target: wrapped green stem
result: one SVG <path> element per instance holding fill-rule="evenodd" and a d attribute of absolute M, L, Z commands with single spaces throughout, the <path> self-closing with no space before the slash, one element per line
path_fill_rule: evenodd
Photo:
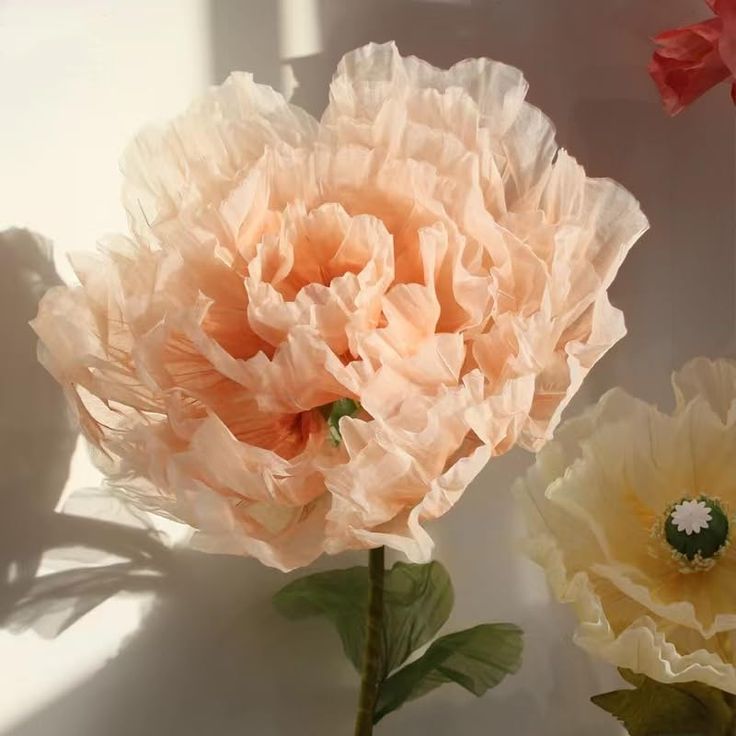
<path fill-rule="evenodd" d="M 369 566 L 370 593 L 362 674 L 361 688 L 354 734 L 358 736 L 371 736 L 373 729 L 374 714 L 381 678 L 381 641 L 383 622 L 383 603 L 385 564 L 383 546 L 370 551 Z"/>

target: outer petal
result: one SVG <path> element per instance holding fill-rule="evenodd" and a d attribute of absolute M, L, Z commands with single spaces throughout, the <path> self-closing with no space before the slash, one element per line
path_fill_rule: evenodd
<path fill-rule="evenodd" d="M 736 362 L 722 359 L 715 361 L 705 358 L 696 358 L 674 373 L 672 379 L 678 411 L 683 410 L 688 403 L 697 397 L 706 400 L 711 408 L 721 419 L 724 423 L 728 421 L 733 422 L 736 411 Z"/>
<path fill-rule="evenodd" d="M 306 112 L 287 103 L 280 94 L 268 86 L 256 84 L 250 74 L 233 73 L 223 85 L 212 88 L 185 113 L 164 129 L 150 128 L 140 133 L 128 147 L 121 165 L 125 178 L 123 197 L 132 231 L 144 239 L 160 230 L 160 226 L 188 211 L 195 217 L 223 202 L 236 182 L 243 177 L 269 147 L 307 147 L 316 135 L 317 123 Z"/>

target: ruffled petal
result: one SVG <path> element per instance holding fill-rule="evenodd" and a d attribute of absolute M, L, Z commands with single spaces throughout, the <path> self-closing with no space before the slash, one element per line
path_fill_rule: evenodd
<path fill-rule="evenodd" d="M 232 189 L 269 147 L 305 147 L 316 137 L 318 123 L 301 109 L 288 104 L 279 93 L 267 86 L 256 84 L 250 74 L 234 73 L 221 86 L 213 88 L 166 128 L 149 128 L 140 133 L 128 147 L 121 164 L 125 179 L 123 197 L 132 232 L 144 239 L 156 234 L 158 227 L 187 213 L 195 216 L 227 201 Z"/>

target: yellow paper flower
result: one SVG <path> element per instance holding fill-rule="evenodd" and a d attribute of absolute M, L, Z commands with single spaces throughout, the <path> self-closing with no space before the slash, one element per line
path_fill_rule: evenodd
<path fill-rule="evenodd" d="M 736 362 L 695 359 L 672 377 L 677 404 L 671 416 L 617 389 L 608 392 L 593 409 L 559 426 L 555 439 L 544 448 L 517 490 L 529 516 L 531 531 L 529 545 L 533 558 L 544 566 L 557 599 L 573 604 L 580 621 L 574 640 L 591 653 L 617 665 L 665 682 L 699 681 L 736 694 L 736 547 L 732 544 L 736 507 Z"/>
<path fill-rule="evenodd" d="M 233 75 L 166 128 L 143 131 L 123 160 L 125 201 L 134 239 L 115 239 L 100 256 L 75 261 L 81 287 L 56 290 L 45 298 L 34 326 L 43 343 L 42 358 L 74 402 L 84 431 L 105 457 L 110 481 L 145 507 L 186 521 L 201 532 L 196 542 L 208 549 L 255 556 L 284 570 L 307 564 L 324 552 L 389 545 L 416 561 L 428 560 L 433 544 L 422 524 L 449 510 L 488 459 L 518 443 L 535 450 L 546 440 L 591 366 L 625 333 L 622 315 L 608 302 L 607 291 L 625 255 L 648 224 L 632 196 L 612 181 L 587 178 L 580 165 L 554 142 L 554 128 L 541 112 L 524 101 L 527 86 L 519 70 L 488 60 L 467 60 L 444 72 L 414 58 L 402 59 L 393 43 L 360 48 L 342 59 L 330 89 L 330 101 L 320 123 L 244 73 Z"/>

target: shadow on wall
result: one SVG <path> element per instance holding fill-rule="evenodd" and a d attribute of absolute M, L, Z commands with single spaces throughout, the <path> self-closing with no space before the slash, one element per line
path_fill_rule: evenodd
<path fill-rule="evenodd" d="M 629 0 L 491 0 L 468 2 L 397 0 L 316 0 L 321 52 L 301 57 L 289 51 L 277 0 L 211 0 L 214 83 L 235 69 L 252 70 L 257 81 L 279 86 L 282 61 L 289 62 L 299 83 L 292 100 L 318 116 L 326 103 L 328 84 L 337 62 L 346 51 L 370 41 L 396 40 L 401 50 L 444 67 L 469 56 L 490 56 L 521 67 L 531 83 L 530 98 L 557 122 L 560 141 L 584 161 L 592 174 L 616 177 L 638 195 L 655 229 L 630 256 L 611 294 L 627 314 L 631 336 L 592 372 L 578 406 L 615 384 L 627 385 L 648 400 L 666 393 L 670 368 L 694 354 L 721 354 L 733 334 L 733 138 L 731 110 L 714 94 L 673 122 L 663 115 L 646 73 L 650 36 L 656 31 L 698 18 L 689 0 L 660 4 Z M 59 542 L 58 529 L 80 543 L 119 555 L 128 567 L 66 573 L 62 586 L 15 598 L 26 624 L 60 600 L 71 617 L 118 589 L 157 590 L 157 603 L 136 634 L 94 676 L 13 731 L 13 736 L 225 736 L 246 733 L 268 736 L 349 733 L 357 684 L 331 631 L 319 621 L 296 625 L 280 620 L 269 604 L 270 595 L 289 579 L 250 560 L 163 549 L 145 530 L 126 530 L 92 521 L 54 518 L 22 557 L 37 561 L 42 549 Z M 458 610 L 450 625 L 458 627 L 501 615 L 529 624 L 528 659 L 521 674 L 478 702 L 449 688 L 381 725 L 383 734 L 486 733 L 490 718 L 521 733 L 574 736 L 618 733 L 612 720 L 584 705 L 587 696 L 601 689 L 598 672 L 586 657 L 572 648 L 558 609 L 524 590 L 528 578 L 509 554 L 514 537 L 512 503 L 504 493 L 521 465 L 515 456 L 491 464 L 455 510 L 436 527 L 440 557 L 450 569 L 458 591 Z M 48 498 L 32 512 L 50 514 L 65 477 L 71 443 L 49 483 Z M 715 308 L 723 321 L 712 330 L 700 324 Z M 58 392 L 48 404 L 48 416 L 63 416 Z M 323 568 L 353 563 L 351 556 L 321 562 Z M 29 356 L 19 376 L 41 373 Z M 705 136 L 724 141 L 728 151 L 700 143 Z M 17 538 L 16 552 L 27 542 Z"/>
<path fill-rule="evenodd" d="M 35 577 L 51 532 L 46 522 L 52 515 L 68 476 L 69 464 L 76 440 L 76 435 L 66 411 L 62 390 L 36 360 L 36 337 L 27 322 L 35 316 L 39 300 L 46 290 L 61 283 L 53 265 L 50 242 L 27 230 L 13 229 L 0 233 L 0 333 L 3 337 L 3 360 L 0 369 L 0 546 L 0 620 L 13 599 L 27 590 Z"/>
<path fill-rule="evenodd" d="M 36 337 L 28 323 L 36 314 L 40 299 L 47 290 L 62 283 L 54 268 L 50 241 L 28 230 L 12 229 L 0 233 L 0 327 L 5 349 L 0 372 L 0 573 L 0 624 L 14 630 L 36 625 L 43 633 L 56 634 L 96 605 L 120 590 L 138 589 L 137 574 L 162 564 L 163 549 L 147 532 L 97 520 L 57 513 L 56 508 L 69 473 L 69 463 L 78 438 L 61 388 L 37 360 Z M 115 556 L 122 561 L 103 569 L 72 568 L 38 576 L 41 559 L 50 552 L 83 548 Z M 153 577 L 145 580 L 145 589 L 151 589 Z"/>

